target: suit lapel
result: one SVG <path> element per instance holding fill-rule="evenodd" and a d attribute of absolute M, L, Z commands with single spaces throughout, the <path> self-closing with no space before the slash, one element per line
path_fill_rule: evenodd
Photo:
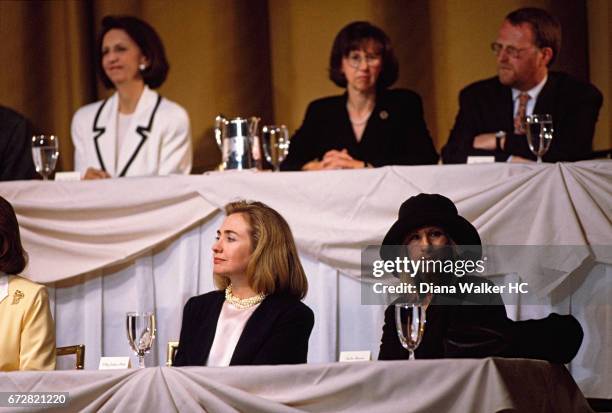
<path fill-rule="evenodd" d="M 122 177 L 126 175 L 130 167 L 138 155 L 142 147 L 147 140 L 150 132 L 153 126 L 154 119 L 162 97 L 145 86 L 127 131 L 127 135 L 125 138 L 121 152 L 119 153 L 117 166 L 118 176 Z"/>
<path fill-rule="evenodd" d="M 385 125 L 389 122 L 388 118 L 398 114 L 393 113 L 389 100 L 387 91 L 382 90 L 378 92 L 375 105 L 371 114 L 365 126 L 361 140 L 357 146 L 359 147 L 358 156 L 359 159 L 365 159 L 369 158 L 368 154 L 374 153 L 378 152 L 375 147 L 383 144 L 380 138 L 385 136 Z"/>
<path fill-rule="evenodd" d="M 495 105 L 489 109 L 492 110 L 498 110 L 494 117 L 501 121 L 497 124 L 504 125 L 502 129 L 508 133 L 514 131 L 514 102 L 512 96 L 512 88 L 502 85 L 497 79 L 497 96 L 494 101 L 502 103 L 499 105 Z"/>
<path fill-rule="evenodd" d="M 278 301 L 276 296 L 272 295 L 266 298 L 253 313 L 247 322 L 237 344 L 231 359 L 230 365 L 240 365 L 251 364 L 257 352 L 261 347 L 263 338 L 268 336 L 269 329 L 272 324 L 277 313 L 283 309 L 278 307 Z"/>
<path fill-rule="evenodd" d="M 346 137 L 346 139 L 340 146 L 340 148 L 346 148 L 349 152 L 353 152 L 357 145 L 356 136 L 355 136 L 348 111 L 347 105 L 348 93 L 345 92 L 340 101 L 341 106 L 338 109 L 338 119 L 343 119 L 345 120 L 342 124 L 341 128 L 345 130 L 340 132 L 338 136 L 342 137 Z"/>
<path fill-rule="evenodd" d="M 548 78 L 542 89 L 539 94 L 533 112 L 535 114 L 551 114 L 552 116 L 552 112 L 554 101 L 554 91 L 557 79 L 552 73 L 548 73 Z"/>
<path fill-rule="evenodd" d="M 103 101 L 95 115 L 92 127 L 93 138 L 100 169 L 104 170 L 114 176 L 116 175 L 115 164 L 116 142 L 116 128 L 118 104 L 118 96 L 116 92 L 109 98 Z"/>
<path fill-rule="evenodd" d="M 216 294 L 212 299 L 214 300 L 212 304 L 212 311 L 208 311 L 204 317 L 202 317 L 202 323 L 200 324 L 197 336 L 200 344 L 196 346 L 197 352 L 198 350 L 197 356 L 199 359 L 198 365 L 206 365 L 207 360 L 212 346 L 216 331 L 217 324 L 223 304 L 225 299 L 223 294 Z"/>

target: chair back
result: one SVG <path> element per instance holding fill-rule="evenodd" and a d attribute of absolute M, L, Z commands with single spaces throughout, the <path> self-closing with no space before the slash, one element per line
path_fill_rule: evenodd
<path fill-rule="evenodd" d="M 76 356 L 75 363 L 75 369 L 80 370 L 84 370 L 85 345 L 79 344 L 80 345 L 65 346 L 56 348 L 56 356 L 63 356 L 70 355 L 74 354 Z"/>
<path fill-rule="evenodd" d="M 169 341 L 167 345 L 167 357 L 166 366 L 173 366 L 174 359 L 179 345 L 179 341 Z"/>

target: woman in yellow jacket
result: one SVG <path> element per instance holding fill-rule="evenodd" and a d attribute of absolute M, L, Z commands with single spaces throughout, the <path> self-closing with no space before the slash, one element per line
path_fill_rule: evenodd
<path fill-rule="evenodd" d="M 48 296 L 45 287 L 14 274 L 20 274 L 26 266 L 27 256 L 21 244 L 19 229 L 15 213 L 11 205 L 4 198 L 0 197 L 0 371 L 25 370 L 54 370 L 56 361 L 55 354 L 55 329 L 49 306 Z"/>

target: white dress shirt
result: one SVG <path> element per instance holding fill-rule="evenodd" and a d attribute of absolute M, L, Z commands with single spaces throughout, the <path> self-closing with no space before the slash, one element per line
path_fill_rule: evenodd
<path fill-rule="evenodd" d="M 548 76 L 546 75 L 543 80 L 534 87 L 526 92 L 531 98 L 527 101 L 525 116 L 529 116 L 533 114 L 533 112 L 538 96 L 545 84 Z M 514 106 L 513 117 L 516 117 L 517 115 L 519 104 L 519 95 L 524 92 L 517 89 L 512 88 L 512 94 L 513 102 Z M 513 158 L 511 154 L 505 162 L 511 162 Z"/>
<path fill-rule="evenodd" d="M 526 92 L 531 98 L 527 101 L 526 110 L 526 116 L 532 115 L 538 96 L 545 84 L 547 80 L 547 74 L 543 80 L 534 87 Z M 517 114 L 519 104 L 519 100 L 518 98 L 522 91 L 512 88 L 512 96 L 514 104 L 514 116 L 518 115 Z"/>

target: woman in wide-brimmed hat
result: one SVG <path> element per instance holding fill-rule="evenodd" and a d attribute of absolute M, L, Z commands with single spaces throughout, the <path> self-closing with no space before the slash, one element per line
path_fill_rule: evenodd
<path fill-rule="evenodd" d="M 553 314 L 542 320 L 511 321 L 507 316 L 502 298 L 498 293 L 481 295 L 462 293 L 458 290 L 454 295 L 434 294 L 426 308 L 427 322 L 421 343 L 415 352 L 416 358 L 473 357 L 495 356 L 532 358 L 567 363 L 575 356 L 582 342 L 583 334 L 581 326 L 573 316 Z M 422 257 L 436 259 L 480 259 L 482 255 L 481 240 L 476 228 L 458 213 L 457 208 L 450 199 L 438 194 L 419 194 L 408 199 L 401 205 L 397 219 L 385 236 L 381 250 L 381 257 L 386 260 L 392 259 L 398 254 L 407 252 L 412 261 Z M 409 353 L 401 344 L 397 333 L 395 319 L 395 304 L 386 309 L 379 359 L 384 360 L 408 358 Z M 471 275 L 464 275 L 459 282 L 470 283 L 491 283 L 482 278 Z M 428 278 L 422 276 L 421 280 L 432 281 L 432 276 Z M 433 274 L 433 283 L 440 274 Z"/>

